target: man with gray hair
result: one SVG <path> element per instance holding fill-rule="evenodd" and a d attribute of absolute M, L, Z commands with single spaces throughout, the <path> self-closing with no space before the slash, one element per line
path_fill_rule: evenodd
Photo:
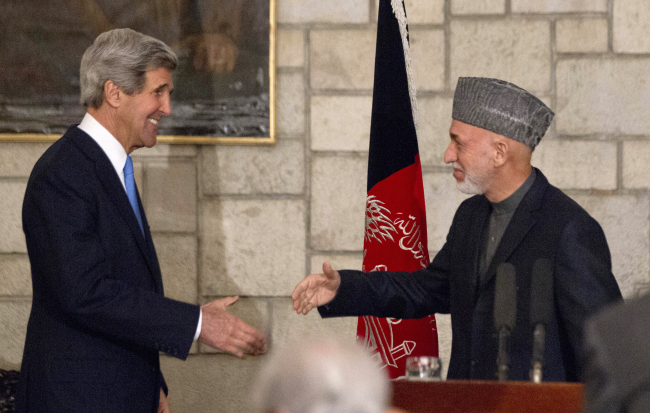
<path fill-rule="evenodd" d="M 312 340 L 288 346 L 272 354 L 260 374 L 255 385 L 253 398 L 256 412 L 267 413 L 384 413 L 389 403 L 390 389 L 388 378 L 378 367 L 364 350 L 356 345 L 345 345 L 332 340 Z"/>
<path fill-rule="evenodd" d="M 195 340 L 241 357 L 264 352 L 265 338 L 260 332 L 227 312 L 226 307 L 236 301 L 236 297 L 217 300 L 201 306 L 180 302 L 164 297 L 161 274 L 150 230 L 135 183 L 131 153 L 137 148 L 155 146 L 158 121 L 171 113 L 172 71 L 177 67 L 177 58 L 168 46 L 158 40 L 129 29 L 118 29 L 102 33 L 85 52 L 81 65 L 81 101 L 88 111 L 80 124 L 73 126 L 38 159 L 30 176 L 23 204 L 23 224 L 32 272 L 33 298 L 24 351 L 17 397 L 17 412 L 168 412 L 167 387 L 160 371 L 159 351 L 184 360 Z"/>
<path fill-rule="evenodd" d="M 510 380 L 528 380 L 531 367 L 533 323 L 530 315 L 532 265 L 539 259 L 550 260 L 552 273 L 545 282 L 552 287 L 551 301 L 546 306 L 551 315 L 546 330 L 543 378 L 548 381 L 577 381 L 580 377 L 580 363 L 584 320 L 591 314 L 610 303 L 621 300 L 620 290 L 612 273 L 610 254 L 602 228 L 584 209 L 548 182 L 543 173 L 531 165 L 532 152 L 550 125 L 554 114 L 543 102 L 523 89 L 504 81 L 484 78 L 460 78 L 455 92 L 449 145 L 444 156 L 445 162 L 453 166 L 453 175 L 461 192 L 477 195 L 464 201 L 457 210 L 445 244 L 427 268 L 413 272 L 386 272 L 334 271 L 328 263 L 323 263 L 323 274 L 312 274 L 298 284 L 293 292 L 294 310 L 304 315 L 317 305 L 321 316 L 367 316 L 403 318 L 419 318 L 435 313 L 450 313 L 452 324 L 452 349 L 448 377 L 455 379 L 494 379 L 499 343 L 493 321 L 496 269 L 503 263 L 511 263 L 516 270 L 516 319 L 510 342 Z"/>

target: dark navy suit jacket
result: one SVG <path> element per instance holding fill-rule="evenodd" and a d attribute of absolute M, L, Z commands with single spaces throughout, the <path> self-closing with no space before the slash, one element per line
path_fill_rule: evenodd
<path fill-rule="evenodd" d="M 479 281 L 478 266 L 483 230 L 490 213 L 490 202 L 483 196 L 475 196 L 464 201 L 457 211 L 444 246 L 427 268 L 411 273 L 341 271 L 342 282 L 337 295 L 329 304 L 318 308 L 323 317 L 372 315 L 380 317 L 419 318 L 435 313 L 450 313 L 452 324 L 452 348 L 448 379 L 495 379 L 498 339 L 493 320 L 493 310 L 496 269 L 500 263 L 508 262 L 516 266 L 517 312 L 516 324 L 511 334 L 509 378 L 513 380 L 529 380 L 532 351 L 532 330 L 529 305 L 532 265 L 539 258 L 549 258 L 553 264 L 553 322 L 547 326 L 544 381 L 578 381 L 584 322 L 588 316 L 609 303 L 621 300 L 621 293 L 611 270 L 610 254 L 602 228 L 585 210 L 559 190 L 551 185 L 540 171 L 536 169 L 537 175 L 533 185 L 519 205 L 501 240 L 484 281 Z"/>
<path fill-rule="evenodd" d="M 156 412 L 161 388 L 165 388 L 159 365 L 159 351 L 183 359 L 187 357 L 198 322 L 200 307 L 164 298 L 160 269 L 146 218 L 138 198 L 144 229 L 143 236 L 123 186 L 107 156 L 91 137 L 73 125 L 63 137 L 53 144 L 36 163 L 28 183 L 23 206 L 23 224 L 32 272 L 33 302 L 28 325 L 17 398 L 17 412 Z"/>
<path fill-rule="evenodd" d="M 609 308 L 588 320 L 585 331 L 586 360 L 585 375 L 585 413 L 648 413 L 650 409 L 650 294 L 640 298 L 616 305 Z"/>

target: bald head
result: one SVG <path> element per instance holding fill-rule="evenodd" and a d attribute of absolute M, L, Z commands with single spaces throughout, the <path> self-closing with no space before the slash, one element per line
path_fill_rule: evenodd
<path fill-rule="evenodd" d="M 388 379 L 371 358 L 361 347 L 323 339 L 319 340 L 315 339 L 298 343 L 272 353 L 260 373 L 253 398 L 258 412 L 305 413 L 383 413 L 388 404 L 390 392 L 390 387 Z"/>

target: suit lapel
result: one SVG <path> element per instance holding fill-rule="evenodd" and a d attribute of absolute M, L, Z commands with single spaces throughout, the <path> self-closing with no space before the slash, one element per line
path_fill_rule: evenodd
<path fill-rule="evenodd" d="M 532 216 L 531 211 L 522 209 L 520 204 L 513 216 L 502 238 L 488 269 L 486 279 L 486 283 L 495 275 L 497 266 L 506 261 L 522 241 L 528 232 L 535 224 L 535 220 Z"/>
<path fill-rule="evenodd" d="M 502 237 L 501 241 L 489 266 L 485 281 L 486 284 L 495 276 L 498 265 L 508 260 L 508 259 L 523 240 L 530 230 L 536 223 L 535 211 L 540 209 L 543 196 L 548 184 L 547 180 L 539 170 L 535 168 L 536 174 L 535 181 L 520 203 L 515 212 Z"/>
<path fill-rule="evenodd" d="M 482 202 L 473 214 L 471 221 L 471 227 L 469 231 L 467 242 L 469 256 L 466 262 L 468 266 L 465 273 L 470 274 L 468 288 L 472 303 L 475 303 L 477 290 L 479 279 L 479 267 L 478 263 L 480 258 L 481 244 L 483 240 L 483 231 L 490 212 L 490 206 L 488 200 L 483 198 L 484 202 Z"/>
<path fill-rule="evenodd" d="M 95 171 L 98 178 L 106 190 L 107 196 L 113 203 L 126 223 L 145 259 L 156 284 L 157 289 L 162 290 L 160 272 L 152 242 L 148 226 L 138 192 L 138 202 L 143 220 L 144 236 L 128 198 L 115 169 L 106 155 L 93 139 L 84 132 L 78 129 L 73 135 L 73 140 L 82 151 L 91 159 L 95 160 Z"/>

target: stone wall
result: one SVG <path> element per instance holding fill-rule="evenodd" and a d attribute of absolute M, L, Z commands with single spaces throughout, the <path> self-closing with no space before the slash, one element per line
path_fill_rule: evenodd
<path fill-rule="evenodd" d="M 304 317 L 293 314 L 289 297 L 295 284 L 309 272 L 318 271 L 323 260 L 331 260 L 336 267 L 361 268 L 366 174 L 376 27 L 377 0 L 277 0 L 278 23 L 277 80 L 278 145 L 272 147 L 176 146 L 163 145 L 135 152 L 136 175 L 161 262 L 167 294 L 171 297 L 197 303 L 237 293 L 241 298 L 231 311 L 266 332 L 275 346 L 312 334 L 328 334 L 354 341 L 356 319 L 320 320 L 316 313 Z M 429 246 L 432 255 L 441 247 L 457 205 L 465 198 L 455 188 L 450 168 L 444 164 L 454 87 L 458 76 L 483 76 L 503 78 L 533 92 L 553 108 L 558 116 L 532 158 L 552 182 L 578 201 L 602 224 L 612 252 L 613 270 L 626 297 L 636 296 L 650 289 L 650 109 L 650 10 L 644 0 L 406 0 L 420 115 L 419 138 L 427 203 Z M 29 268 L 20 220 L 22 199 L 30 169 L 47 144 L 1 143 L 0 154 L 0 368 L 19 368 L 31 295 Z M 250 384 L 263 358 L 238 359 L 195 345 L 187 362 L 165 357 L 161 360 L 171 390 L 170 399 L 173 412 L 246 412 Z M 448 361 L 450 344 L 449 317 L 439 316 L 441 353 Z"/>

